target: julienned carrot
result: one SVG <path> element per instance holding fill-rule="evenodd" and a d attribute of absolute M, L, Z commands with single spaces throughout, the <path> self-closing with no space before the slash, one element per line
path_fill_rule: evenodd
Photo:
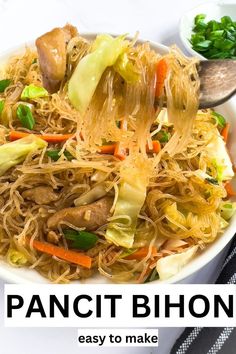
<path fill-rule="evenodd" d="M 225 142 L 227 142 L 229 134 L 230 123 L 226 123 L 225 127 L 222 129 L 221 134 Z"/>
<path fill-rule="evenodd" d="M 227 192 L 228 197 L 231 197 L 236 196 L 236 191 L 234 191 L 232 184 L 229 182 L 227 182 L 224 187 L 225 187 L 225 189 Z"/>
<path fill-rule="evenodd" d="M 74 136 L 74 134 L 47 134 L 43 135 L 39 134 L 33 134 L 36 136 L 50 143 L 58 143 L 63 142 Z M 11 131 L 9 135 L 9 137 L 10 141 L 14 141 L 30 135 L 29 133 L 18 131 Z"/>
<path fill-rule="evenodd" d="M 156 67 L 156 97 L 158 98 L 162 95 L 164 87 L 165 80 L 167 76 L 168 68 L 168 66 L 166 61 L 163 57 L 163 59 L 159 60 Z"/>
<path fill-rule="evenodd" d="M 146 151 L 149 153 L 158 153 L 161 149 L 161 145 L 159 141 L 157 140 L 153 140 L 152 143 L 152 149 L 149 149 L 148 143 L 146 146 Z"/>
<path fill-rule="evenodd" d="M 99 149 L 100 153 L 105 154 L 113 154 L 117 157 L 119 156 L 115 155 L 115 150 L 118 143 L 115 144 L 111 144 L 100 146 Z M 157 140 L 153 140 L 152 143 L 153 146 L 152 149 L 149 149 L 148 145 L 146 145 L 146 151 L 149 153 L 158 153 L 160 151 L 161 147 L 160 142 Z"/>
<path fill-rule="evenodd" d="M 114 156 L 120 159 L 120 160 L 124 160 L 126 156 L 126 149 L 123 143 L 121 142 L 117 142 L 115 147 Z M 123 131 L 127 131 L 127 121 L 126 119 L 122 119 L 120 123 L 120 129 Z"/>
<path fill-rule="evenodd" d="M 99 147 L 100 153 L 105 154 L 114 154 L 116 144 L 109 144 L 107 145 L 103 145 Z"/>
<path fill-rule="evenodd" d="M 43 135 L 39 134 L 33 134 L 36 136 L 50 143 L 58 143 L 63 142 L 74 136 L 74 134 L 66 134 L 62 135 L 58 134 L 47 134 Z M 127 151 L 123 152 L 123 157 L 121 151 L 119 155 L 117 149 L 117 145 L 121 143 L 116 143 L 99 146 L 100 153 L 105 154 L 113 154 L 117 157 L 121 159 L 125 158 L 126 152 Z M 25 137 L 31 134 L 29 133 L 18 131 L 11 131 L 9 135 L 9 137 L 10 141 L 14 141 Z M 153 148 L 149 149 L 147 144 L 146 150 L 147 148 L 147 152 L 151 152 L 155 153 L 159 152 L 161 147 L 159 141 L 155 140 L 151 143 L 153 143 Z M 118 148 L 119 151 L 122 147 Z"/>
<path fill-rule="evenodd" d="M 135 252 L 131 254 L 124 258 L 130 260 L 134 260 L 136 259 L 141 260 L 146 257 L 149 251 L 149 247 L 144 247 L 140 248 Z M 154 245 L 151 250 L 151 255 L 154 256 L 157 254 L 157 249 Z"/>
<path fill-rule="evenodd" d="M 63 248 L 44 242 L 43 242 L 35 240 L 33 242 L 33 247 L 37 250 L 44 253 L 54 256 L 67 261 L 90 269 L 91 267 L 92 262 L 92 258 L 82 253 L 76 252 L 71 250 L 67 250 Z"/>

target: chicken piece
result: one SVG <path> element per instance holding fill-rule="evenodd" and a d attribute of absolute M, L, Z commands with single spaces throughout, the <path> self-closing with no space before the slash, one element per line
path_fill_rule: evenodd
<path fill-rule="evenodd" d="M 59 236 L 56 232 L 52 231 L 49 231 L 47 235 L 47 241 L 54 244 L 58 244 L 59 243 L 60 235 Z"/>
<path fill-rule="evenodd" d="M 89 231 L 93 231 L 96 230 L 103 225 L 107 223 L 107 220 L 111 214 L 110 215 L 110 210 L 112 206 L 113 202 L 113 198 L 105 197 L 95 202 L 87 205 L 86 206 L 72 207 L 60 210 L 48 219 L 47 223 L 48 229 L 56 229 L 59 225 L 63 228 L 68 226 L 62 224 L 66 222 L 75 225 L 73 226 L 84 228 Z"/>
<path fill-rule="evenodd" d="M 52 187 L 48 186 L 39 186 L 27 190 L 22 193 L 22 197 L 27 200 L 30 200 L 34 202 L 39 205 L 41 204 L 44 205 L 50 204 L 52 202 L 58 200 L 59 196 L 58 194 L 53 191 Z"/>
<path fill-rule="evenodd" d="M 76 28 L 73 26 L 68 24 L 62 28 L 55 28 L 49 32 L 46 33 L 40 37 L 36 41 L 36 45 L 38 53 L 39 61 L 43 79 L 43 84 L 46 89 L 51 93 L 58 91 L 61 82 L 65 75 L 66 69 L 66 46 L 71 38 L 75 37 L 78 33 Z"/>

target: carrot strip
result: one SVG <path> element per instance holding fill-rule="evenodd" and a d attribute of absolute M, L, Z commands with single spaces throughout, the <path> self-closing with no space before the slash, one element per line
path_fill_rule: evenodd
<path fill-rule="evenodd" d="M 105 145 L 99 147 L 100 153 L 105 154 L 113 154 L 117 157 L 121 159 L 124 159 L 126 154 L 126 149 L 123 148 L 124 152 L 122 154 L 122 150 L 120 145 L 119 146 L 117 145 L 122 143 L 119 142 L 117 143 Z M 62 135 L 56 134 L 47 134 L 43 135 L 39 134 L 32 134 L 50 143 L 58 143 L 63 142 L 74 136 L 74 134 L 66 134 Z M 9 135 L 9 137 L 10 141 L 14 141 L 25 137 L 31 134 L 29 133 L 18 131 L 11 131 Z M 156 153 L 159 152 L 161 147 L 159 141 L 155 140 L 153 142 L 153 148 L 149 149 L 147 145 L 146 149 L 147 147 L 147 152 L 152 152 Z"/>
<path fill-rule="evenodd" d="M 139 249 L 135 252 L 131 254 L 126 257 L 125 258 L 125 259 L 132 260 L 136 259 L 141 260 L 146 257 L 149 251 L 149 247 L 143 247 Z M 153 256 L 157 255 L 157 249 L 154 245 L 151 250 L 151 255 Z"/>
<path fill-rule="evenodd" d="M 224 187 L 225 187 L 225 189 L 227 192 L 228 197 L 231 197 L 236 196 L 236 192 L 235 192 L 231 183 L 229 182 L 227 182 Z"/>
<path fill-rule="evenodd" d="M 47 134 L 43 135 L 39 134 L 33 134 L 36 136 L 50 143 L 58 143 L 63 142 L 74 136 L 74 134 L 66 134 L 62 135 L 58 134 Z M 30 135 L 29 133 L 18 131 L 11 131 L 9 135 L 9 137 L 10 141 L 14 141 Z"/>
<path fill-rule="evenodd" d="M 161 149 L 161 145 L 159 141 L 157 140 L 153 140 L 152 143 L 153 146 L 152 149 L 149 149 L 148 143 L 146 146 L 146 151 L 149 153 L 158 153 Z"/>
<path fill-rule="evenodd" d="M 124 160 L 126 156 L 126 148 L 125 148 L 123 143 L 121 142 L 117 142 L 115 147 L 114 156 L 120 159 L 120 160 Z M 127 121 L 126 119 L 122 119 L 120 125 L 120 129 L 124 131 L 127 131 Z"/>
<path fill-rule="evenodd" d="M 125 160 L 126 156 L 126 148 L 124 147 L 123 146 L 122 142 L 117 142 L 115 147 L 114 154 L 115 157 L 120 159 L 121 160 Z"/>
<path fill-rule="evenodd" d="M 162 95 L 164 87 L 164 85 L 168 70 L 168 66 L 166 61 L 163 57 L 163 59 L 159 60 L 156 67 L 156 97 L 158 98 Z"/>
<path fill-rule="evenodd" d="M 33 242 L 33 247 L 37 250 L 44 253 L 51 255 L 75 264 L 80 265 L 86 268 L 91 268 L 92 260 L 92 258 L 82 253 L 77 252 L 65 249 L 48 243 L 35 240 Z"/>
<path fill-rule="evenodd" d="M 227 123 L 226 124 L 222 131 L 221 130 L 221 134 L 225 142 L 227 142 L 229 134 L 229 131 L 230 125 L 231 124 Z"/>
<path fill-rule="evenodd" d="M 114 153 L 116 144 L 111 144 L 107 145 L 104 145 L 99 147 L 100 153 L 105 154 L 112 154 Z"/>

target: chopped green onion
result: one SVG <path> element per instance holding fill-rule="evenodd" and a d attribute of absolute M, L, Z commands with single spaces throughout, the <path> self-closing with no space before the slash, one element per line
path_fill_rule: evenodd
<path fill-rule="evenodd" d="M 168 142 L 171 136 L 171 134 L 170 133 L 163 130 L 160 130 L 157 134 L 157 140 L 159 140 L 159 142 L 163 143 Z"/>
<path fill-rule="evenodd" d="M 203 21 L 206 17 L 206 15 L 204 14 L 198 14 L 197 16 L 196 14 L 194 21 L 195 25 L 197 25 L 202 22 L 203 22 Z"/>
<path fill-rule="evenodd" d="M 4 92 L 5 89 L 11 84 L 11 80 L 9 79 L 2 79 L 4 80 L 0 80 L 0 92 Z"/>
<path fill-rule="evenodd" d="M 205 180 L 210 183 L 214 185 L 218 185 L 219 184 L 217 180 L 218 179 L 212 178 L 206 178 Z"/>
<path fill-rule="evenodd" d="M 21 99 L 24 100 L 29 99 L 33 99 L 42 97 L 46 97 L 48 96 L 48 92 L 45 88 L 38 86 L 36 86 L 32 84 L 29 85 L 24 87 L 24 88 L 21 94 Z"/>
<path fill-rule="evenodd" d="M 120 125 L 121 121 L 116 121 L 116 125 L 119 129 L 120 127 Z"/>
<path fill-rule="evenodd" d="M 224 117 L 220 114 L 214 111 L 213 110 L 212 114 L 216 120 L 219 127 L 224 128 L 226 124 L 226 121 Z"/>
<path fill-rule="evenodd" d="M 60 153 L 60 150 L 58 149 L 54 149 L 56 150 L 49 150 L 45 153 L 47 153 L 47 157 L 48 156 L 54 161 L 56 161 L 62 156 L 58 153 Z M 63 153 L 63 154 L 66 158 L 66 159 L 70 161 L 75 158 L 73 156 L 69 151 L 65 150 Z"/>
<path fill-rule="evenodd" d="M 154 268 L 152 272 L 150 274 L 145 281 L 145 283 L 151 282 L 155 280 L 159 279 L 159 275 L 156 268 Z"/>
<path fill-rule="evenodd" d="M 85 231 L 78 231 L 71 229 L 66 229 L 62 231 L 66 239 L 72 241 L 71 246 L 72 248 L 76 248 L 81 249 L 86 251 L 87 250 L 95 246 L 96 243 L 98 239 L 98 236 L 92 233 Z"/>
<path fill-rule="evenodd" d="M 5 102 L 6 101 L 2 100 L 0 102 L 0 116 L 4 108 Z"/>
<path fill-rule="evenodd" d="M 193 31 L 190 41 L 192 45 L 193 49 L 200 53 L 205 57 L 209 59 L 225 59 L 229 58 L 234 59 L 236 58 L 236 22 L 232 20 L 229 16 L 222 17 L 219 21 L 213 20 L 206 22 L 206 15 L 200 14 L 196 16 L 195 15 Z"/>
<path fill-rule="evenodd" d="M 37 62 L 37 58 L 35 58 L 32 60 L 32 64 L 38 63 Z"/>
<path fill-rule="evenodd" d="M 35 122 L 34 118 L 30 109 L 27 105 L 20 104 L 17 108 L 16 114 L 20 121 L 23 127 L 27 128 L 28 129 L 32 130 L 35 124 Z"/>

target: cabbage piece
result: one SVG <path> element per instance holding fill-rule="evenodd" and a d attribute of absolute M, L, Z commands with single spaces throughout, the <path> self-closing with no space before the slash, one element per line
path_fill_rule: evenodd
<path fill-rule="evenodd" d="M 229 223 L 222 217 L 220 219 L 220 228 L 222 229 L 226 229 L 224 228 L 228 227 Z"/>
<path fill-rule="evenodd" d="M 20 163 L 25 159 L 28 154 L 35 151 L 39 149 L 42 149 L 47 146 L 47 142 L 39 138 L 34 135 L 29 135 L 25 137 L 16 141 L 8 143 L 5 144 L 0 146 L 0 176 L 4 174 L 8 169 Z"/>
<path fill-rule="evenodd" d="M 29 85 L 24 87 L 24 88 L 21 94 L 21 99 L 24 100 L 29 99 L 33 99 L 37 98 L 44 97 L 48 96 L 48 92 L 45 88 L 40 86 L 36 86 L 32 84 Z"/>
<path fill-rule="evenodd" d="M 212 158 L 213 164 L 216 168 L 217 172 L 217 177 L 219 182 L 232 179 L 234 175 L 234 174 L 231 161 L 227 151 L 225 141 L 224 143 L 223 139 L 217 130 L 217 133 L 210 143 L 206 146 L 205 152 L 208 157 Z"/>
<path fill-rule="evenodd" d="M 127 248 L 132 248 L 138 216 L 146 198 L 146 188 L 147 188 L 151 171 L 150 161 L 139 158 L 136 162 L 131 161 L 130 165 L 127 160 L 121 169 L 121 173 L 120 173 L 122 181 L 120 184 L 118 196 L 112 221 L 109 222 L 105 237 L 109 241 L 117 245 Z"/>
<path fill-rule="evenodd" d="M 165 207 L 165 213 L 167 217 L 169 226 L 174 230 L 176 231 L 179 227 L 183 226 L 186 227 L 186 219 L 184 215 L 177 209 L 177 203 L 175 202 Z M 170 221 L 172 220 L 173 222 Z"/>
<path fill-rule="evenodd" d="M 120 54 L 121 55 L 128 44 L 124 41 L 125 35 L 114 38 L 112 36 L 104 34 L 106 35 L 99 35 L 94 42 L 92 48 L 92 52 L 88 54 L 80 60 L 68 84 L 68 94 L 70 101 L 75 108 L 82 114 L 85 112 L 92 98 L 94 93 L 103 73 L 107 67 L 114 65 Z"/>
<path fill-rule="evenodd" d="M 191 247 L 186 251 L 181 253 L 175 254 L 168 256 L 162 258 L 157 261 L 156 268 L 157 271 L 161 280 L 167 279 L 178 273 L 190 260 L 195 254 L 198 248 L 197 244 L 196 246 Z"/>
<path fill-rule="evenodd" d="M 228 221 L 234 214 L 236 210 L 236 202 L 232 202 L 226 201 L 228 202 L 222 202 L 220 206 L 221 217 L 225 220 L 227 220 Z"/>
<path fill-rule="evenodd" d="M 141 75 L 140 74 L 135 68 L 134 64 L 129 60 L 127 53 L 124 53 L 120 55 L 116 62 L 114 66 L 115 71 L 119 73 L 127 83 L 133 84 L 139 81 Z"/>
<path fill-rule="evenodd" d="M 18 267 L 24 266 L 28 261 L 24 254 L 21 252 L 17 250 L 10 248 L 8 251 L 7 255 L 7 259 L 9 263 L 13 266 Z"/>

